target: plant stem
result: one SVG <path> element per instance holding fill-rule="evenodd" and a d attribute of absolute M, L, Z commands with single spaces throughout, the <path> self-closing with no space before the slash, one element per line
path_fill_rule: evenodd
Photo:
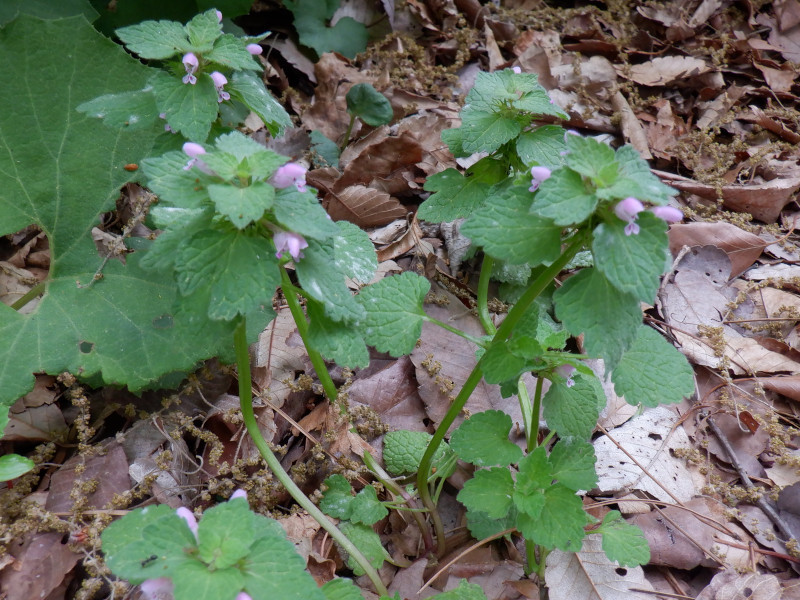
<path fill-rule="evenodd" d="M 18 311 L 19 310 L 43 292 L 46 286 L 45 282 L 39 282 L 26 293 L 16 301 L 10 305 L 11 308 Z"/>
<path fill-rule="evenodd" d="M 261 433 L 256 420 L 252 403 L 252 390 L 249 353 L 246 335 L 246 318 L 241 316 L 234 333 L 234 342 L 238 373 L 238 382 L 241 410 L 245 426 L 259 452 L 275 476 L 299 505 L 308 512 L 359 565 L 372 582 L 380 595 L 388 595 L 388 592 L 375 569 L 361 552 L 336 526 L 302 491 L 283 468 Z"/>
<path fill-rule="evenodd" d="M 545 578 L 546 568 L 546 560 L 550 551 L 542 546 L 538 546 L 539 553 L 539 557 L 537 573 L 540 596 L 540 600 L 549 600 L 549 593 Z"/>
<path fill-rule="evenodd" d="M 417 484 L 421 500 L 431 513 L 437 538 L 437 555 L 442 556 L 446 550 L 443 527 L 427 486 L 434 454 L 457 416 L 461 411 L 472 393 L 483 377 L 479 362 L 473 369 L 433 435 L 421 460 L 417 476 Z M 578 232 L 562 255 L 546 269 L 530 285 L 510 311 L 490 342 L 490 346 L 508 338 L 516 325 L 532 302 L 540 295 L 582 247 L 588 234 L 587 232 Z"/>
<path fill-rule="evenodd" d="M 480 272 L 477 293 L 477 309 L 479 319 L 487 335 L 493 336 L 496 332 L 496 328 L 491 319 L 488 309 L 488 288 L 494 263 L 494 259 L 488 255 L 484 255 Z"/>
<path fill-rule="evenodd" d="M 544 379 L 543 377 L 537 377 L 533 406 L 532 408 L 533 420 L 531 430 L 531 437 L 528 441 L 528 453 L 538 446 L 539 423 L 541 412 L 541 408 L 542 394 Z"/>
<path fill-rule="evenodd" d="M 527 564 L 524 570 L 525 575 L 528 576 L 534 572 L 538 573 L 539 565 L 536 560 L 536 544 L 530 540 L 526 539 L 525 541 L 525 545 Z"/>
<path fill-rule="evenodd" d="M 466 333 L 446 323 L 428 315 L 424 315 L 424 320 L 428 321 L 475 344 L 479 346 L 485 346 L 487 342 Z"/>
<path fill-rule="evenodd" d="M 345 148 L 350 138 L 350 135 L 357 115 L 351 113 L 350 117 L 350 121 L 339 148 L 340 154 Z"/>
<path fill-rule="evenodd" d="M 322 357 L 320 353 L 311 347 L 308 341 L 308 324 L 301 306 L 294 292 L 294 287 L 284 266 L 280 266 L 282 282 L 282 287 L 287 304 L 298 329 L 299 334 L 302 340 L 310 360 L 321 383 L 326 396 L 330 402 L 336 402 L 338 396 L 338 392 Z"/>

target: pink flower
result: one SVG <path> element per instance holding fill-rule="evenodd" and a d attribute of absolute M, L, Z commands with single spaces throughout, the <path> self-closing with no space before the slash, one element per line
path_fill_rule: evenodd
<path fill-rule="evenodd" d="M 301 250 L 308 247 L 308 243 L 301 235 L 290 232 L 281 231 L 274 234 L 273 239 L 277 250 L 276 255 L 277 259 L 282 259 L 284 251 L 288 251 L 291 256 L 294 260 L 298 260 L 304 257 Z"/>
<path fill-rule="evenodd" d="M 197 70 L 199 63 L 197 56 L 193 53 L 189 52 L 183 56 L 182 61 L 187 74 L 183 77 L 182 82 L 186 84 L 196 85 L 197 80 L 194 74 Z"/>
<path fill-rule="evenodd" d="M 220 103 L 227 100 L 230 100 L 230 94 L 222 89 L 228 82 L 227 78 L 221 73 L 217 71 L 215 71 L 210 74 L 216 89 L 218 93 L 218 102 Z"/>
<path fill-rule="evenodd" d="M 531 170 L 532 181 L 529 190 L 531 192 L 535 192 L 538 188 L 540 184 L 551 176 L 551 171 L 549 168 L 541 166 L 533 166 Z"/>
<path fill-rule="evenodd" d="M 236 597 L 235 600 L 252 600 L 251 596 L 245 592 L 239 592 Z"/>
<path fill-rule="evenodd" d="M 176 133 L 170 126 L 168 123 L 165 123 L 164 128 L 165 131 L 173 133 Z M 159 118 L 163 120 L 166 120 L 166 113 L 159 113 Z"/>
<path fill-rule="evenodd" d="M 141 583 L 140 586 L 142 593 L 147 600 L 172 600 L 174 587 L 170 577 L 159 577 L 161 578 L 148 579 Z"/>
<path fill-rule="evenodd" d="M 650 210 L 654 215 L 662 219 L 668 223 L 677 223 L 683 220 L 684 216 L 680 210 L 671 206 L 656 206 Z"/>
<path fill-rule="evenodd" d="M 306 192 L 306 179 L 305 181 L 306 168 L 299 164 L 291 162 L 280 167 L 272 177 L 271 182 L 274 187 L 281 189 L 286 188 L 294 184 L 299 192 Z"/>
<path fill-rule="evenodd" d="M 206 151 L 202 145 L 192 142 L 185 142 L 182 148 L 184 152 L 191 158 L 183 168 L 183 170 L 189 170 L 193 167 L 196 167 L 205 173 L 213 175 L 214 174 L 199 157 L 200 156 L 206 153 Z"/>
<path fill-rule="evenodd" d="M 643 211 L 644 207 L 640 201 L 633 197 L 628 197 L 618 203 L 614 209 L 615 214 L 622 220 L 628 222 L 624 230 L 626 236 L 634 235 L 638 234 L 640 230 L 639 225 L 635 222 L 639 213 Z"/>
<path fill-rule="evenodd" d="M 512 69 L 512 71 L 516 74 L 521 74 L 522 72 L 521 67 L 517 66 L 513 66 Z"/>
<path fill-rule="evenodd" d="M 564 364 L 556 368 L 556 373 L 557 373 L 566 379 L 566 385 L 571 388 L 576 384 L 572 378 L 576 370 L 575 366 L 568 364 Z"/>
<path fill-rule="evenodd" d="M 176 515 L 184 519 L 192 532 L 196 538 L 198 529 L 198 524 L 196 519 L 192 511 L 185 507 L 181 507 L 176 510 Z"/>
<path fill-rule="evenodd" d="M 215 10 L 216 16 L 219 23 L 223 22 L 222 21 L 223 16 L 220 10 Z"/>
<path fill-rule="evenodd" d="M 253 43 L 246 46 L 246 50 L 252 55 L 258 55 L 262 54 L 263 50 L 263 48 L 258 44 Z"/>
<path fill-rule="evenodd" d="M 229 500 L 232 500 L 238 498 L 243 498 L 247 499 L 247 494 L 245 490 L 241 489 L 236 489 L 230 497 Z"/>

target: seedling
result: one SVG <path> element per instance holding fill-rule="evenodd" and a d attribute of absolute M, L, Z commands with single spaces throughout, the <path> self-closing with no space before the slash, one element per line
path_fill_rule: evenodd
<path fill-rule="evenodd" d="M 352 86 L 346 95 L 347 110 L 350 115 L 350 120 L 340 146 L 340 151 L 344 149 L 349 141 L 350 135 L 357 117 L 368 125 L 375 127 L 392 122 L 393 112 L 391 105 L 385 96 L 379 92 L 371 85 L 367 83 L 361 83 Z"/>

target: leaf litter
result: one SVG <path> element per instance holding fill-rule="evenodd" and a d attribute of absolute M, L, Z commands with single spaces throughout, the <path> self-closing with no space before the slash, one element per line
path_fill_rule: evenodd
<path fill-rule="evenodd" d="M 457 126 L 458 104 L 470 85 L 470 72 L 516 66 L 536 75 L 570 117 L 568 126 L 633 144 L 665 182 L 681 191 L 680 204 L 692 219 L 671 227 L 669 244 L 676 262 L 663 281 L 658 304 L 645 313 L 696 365 L 697 397 L 683 405 L 615 417 L 617 397 L 610 392 L 605 427 L 615 427 L 595 440 L 602 469 L 601 484 L 585 496 L 586 502 L 636 498 L 662 508 L 634 517 L 645 530 L 654 556 L 651 567 L 615 569 L 591 536 L 577 555 L 553 551 L 546 561 L 550 598 L 645 598 L 650 590 L 701 597 L 798 598 L 797 553 L 785 544 L 765 501 L 798 537 L 800 355 L 797 241 L 791 214 L 800 184 L 796 62 L 800 62 L 800 11 L 792 0 L 742 6 L 713 0 L 632 7 L 629 3 L 571 3 L 563 8 L 525 0 L 496 3 L 410 0 L 403 5 L 382 1 L 391 33 L 353 60 L 331 53 L 310 61 L 289 38 L 277 38 L 264 68 L 272 84 L 283 91 L 303 130 L 320 131 L 338 145 L 348 125 L 345 94 L 356 83 L 369 82 L 388 97 L 396 117 L 392 126 L 354 128 L 338 163 L 318 167 L 307 174 L 331 216 L 368 228 L 401 223 L 387 240 L 383 271 L 419 269 L 444 281 L 451 291 L 434 290 L 430 311 L 441 320 L 478 323 L 470 311 L 471 262 L 449 254 L 450 243 L 406 225 L 424 196 L 425 178 L 458 165 L 439 138 L 441 130 Z M 215 385 L 212 364 L 173 391 L 137 397 L 116 389 L 79 387 L 73 379 L 36 376 L 36 387 L 13 407 L 5 447 L 50 464 L 40 486 L 28 477 L 4 487 L 0 517 L 9 555 L 0 562 L 0 585 L 9 599 L 109 596 L 100 577 L 90 574 L 97 560 L 97 530 L 115 513 L 115 494 L 139 504 L 148 498 L 207 507 L 245 480 L 252 482 L 257 509 L 288 500 L 242 438 L 228 377 Z M 409 358 L 394 359 L 374 353 L 368 369 L 333 372 L 348 395 L 349 419 L 337 407 L 323 403 L 290 317 L 284 309 L 262 335 L 256 351 L 254 384 L 263 397 L 257 412 L 266 438 L 286 449 L 283 463 L 310 494 L 331 471 L 344 471 L 366 484 L 355 457 L 367 449 L 379 457 L 381 437 L 388 428 L 432 431 L 475 359 L 473 347 L 425 324 L 421 342 Z M 435 584 L 444 590 L 461 576 L 481 585 L 489 598 L 538 598 L 538 589 L 522 574 L 520 550 L 505 540 L 459 558 Z M 50 253 L 46 236 L 32 229 L 4 238 L 0 266 L 0 300 L 10 305 L 48 275 Z M 378 526 L 399 566 L 385 565 L 383 575 L 404 598 L 412 598 L 433 573 L 415 554 L 420 543 L 414 527 L 395 515 Z M 331 579 L 343 561 L 308 517 L 295 511 L 282 522 L 319 584 Z M 519 424 L 517 401 L 484 384 L 473 397 L 468 410 L 503 409 Z M 462 515 L 453 498 L 464 477 L 456 472 L 442 502 L 449 507 L 456 536 Z M 101 223 L 96 238 L 111 241 L 123 231 L 113 220 Z M 368 3 L 352 2 L 346 14 L 363 14 Z M 272 8 L 260 5 L 257 14 L 270 19 Z"/>

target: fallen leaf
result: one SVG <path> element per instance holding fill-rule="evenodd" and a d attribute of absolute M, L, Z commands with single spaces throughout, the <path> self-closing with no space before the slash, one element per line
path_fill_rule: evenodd
<path fill-rule="evenodd" d="M 66 596 L 66 588 L 58 592 L 68 574 L 82 557 L 82 555 L 71 551 L 66 542 L 66 535 L 59 533 L 38 533 L 27 536 L 24 540 L 15 540 L 8 546 L 8 552 L 17 559 L 15 564 L 0 571 L 0 586 L 5 600 L 30 600 L 36 598 L 62 598 Z"/>
<path fill-rule="evenodd" d="M 331 192 L 324 197 L 323 204 L 333 220 L 347 220 L 361 227 L 371 227 L 384 225 L 404 216 L 410 211 L 398 201 L 387 193 L 362 185 L 354 185 L 337 192 Z"/>
<path fill-rule="evenodd" d="M 617 66 L 617 72 L 621 77 L 630 79 L 642 85 L 653 86 L 662 86 L 702 74 L 711 70 L 711 66 L 704 60 L 697 58 L 685 56 L 667 56 L 658 57 L 646 62 L 630 66 L 627 70 Z"/>
<path fill-rule="evenodd" d="M 768 243 L 757 236 L 729 223 L 721 222 L 695 222 L 683 224 L 675 224 L 670 227 L 668 234 L 670 251 L 676 257 L 683 246 L 699 246 L 712 245 L 724 250 L 731 262 L 731 275 L 736 276 L 750 267 L 759 257 Z"/>
<path fill-rule="evenodd" d="M 729 600 L 741 598 L 747 598 L 747 600 L 779 600 L 784 596 L 779 580 L 775 575 L 752 573 L 741 574 L 733 570 L 726 570 L 715 575 L 708 586 L 697 596 L 695 600 Z"/>

